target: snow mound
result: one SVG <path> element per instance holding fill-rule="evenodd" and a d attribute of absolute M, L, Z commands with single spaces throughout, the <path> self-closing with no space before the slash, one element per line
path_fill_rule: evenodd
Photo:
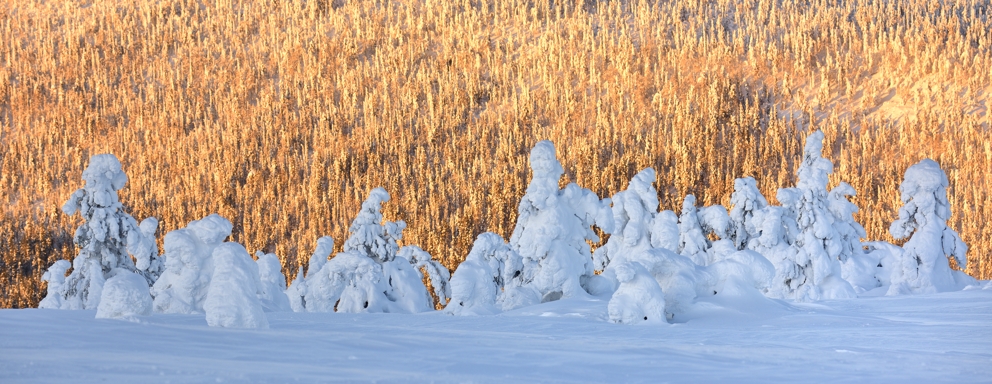
<path fill-rule="evenodd" d="M 116 275 L 106 281 L 103 288 L 100 303 L 97 308 L 96 318 L 121 319 L 127 319 L 136 316 L 149 316 L 152 312 L 152 299 L 149 293 L 149 288 L 144 277 L 127 270 L 118 270 Z"/>
<path fill-rule="evenodd" d="M 640 263 L 631 262 L 615 265 L 614 270 L 620 285 L 609 301 L 608 310 L 610 321 L 619 324 L 655 323 L 666 323 L 666 318 L 664 293 L 655 279 Z"/>

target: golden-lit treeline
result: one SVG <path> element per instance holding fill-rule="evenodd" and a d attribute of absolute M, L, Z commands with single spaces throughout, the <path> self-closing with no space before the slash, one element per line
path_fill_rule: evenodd
<path fill-rule="evenodd" d="M 992 237 L 984 227 L 992 218 L 989 131 L 992 57 L 988 1 L 642 1 L 366 1 L 92 0 L 88 1 L 12 1 L 0 5 L 0 193 L 8 203 L 0 206 L 0 307 L 34 307 L 45 292 L 41 274 L 53 261 L 76 254 L 70 238 L 80 218 L 63 215 L 58 208 L 76 187 L 90 154 L 110 152 L 120 157 L 131 180 L 120 196 L 138 220 L 151 215 L 161 220 L 158 236 L 215 211 L 233 220 L 235 241 L 278 254 L 289 276 L 308 258 L 319 235 L 332 235 L 340 248 L 358 206 L 372 188 L 383 185 L 394 197 L 385 207 L 387 219 L 408 221 L 403 243 L 421 245 L 452 269 L 463 259 L 476 235 L 488 229 L 509 237 L 529 175 L 527 153 L 536 140 L 553 139 L 570 180 L 606 196 L 625 188 L 630 177 L 644 166 L 656 167 L 662 209 L 676 209 L 686 193 L 696 194 L 702 204 L 727 204 L 734 178 L 753 175 L 771 201 L 777 188 L 792 185 L 803 138 L 811 127 L 826 131 L 830 157 L 837 167 L 832 180 L 854 184 L 869 239 L 891 240 L 886 227 L 895 218 L 903 170 L 926 156 L 938 160 L 951 177 L 952 221 L 970 247 L 968 273 L 990 279 Z"/>

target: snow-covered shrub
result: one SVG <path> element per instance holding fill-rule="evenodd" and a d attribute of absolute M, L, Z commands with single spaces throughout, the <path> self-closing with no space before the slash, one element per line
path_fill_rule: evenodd
<path fill-rule="evenodd" d="M 110 153 L 92 156 L 87 167 L 83 172 L 84 187 L 75 191 L 61 209 L 69 216 L 79 212 L 85 222 L 75 231 L 74 242 L 81 250 L 72 263 L 72 272 L 60 284 L 57 291 L 49 290 L 48 295 L 56 294 L 60 297 L 43 300 L 39 305 L 43 308 L 68 309 L 93 309 L 98 307 L 103 286 L 113 270 L 122 269 L 141 273 L 146 279 L 146 284 L 153 282 L 158 272 L 159 264 L 154 238 L 148 238 L 154 231 L 156 220 L 148 221 L 143 230 L 119 201 L 117 191 L 123 188 L 128 179 L 116 157 Z M 128 252 L 137 260 L 138 268 L 131 259 Z M 56 272 L 48 275 L 57 281 Z M 64 273 L 61 263 L 57 268 Z"/>
<path fill-rule="evenodd" d="M 665 310 L 667 318 L 671 319 L 687 310 L 695 301 L 699 294 L 705 294 L 708 287 L 708 275 L 705 275 L 704 268 L 698 265 L 688 258 L 663 248 L 654 248 L 652 249 L 627 255 L 623 259 L 618 259 L 616 265 L 621 265 L 625 263 L 636 263 L 645 268 L 661 288 L 665 299 Z M 619 282 L 617 272 L 613 267 L 609 267 L 602 275 L 614 278 Z"/>
<path fill-rule="evenodd" d="M 41 279 L 47 282 L 47 291 L 46 295 L 40 303 L 39 308 L 62 308 L 62 296 L 61 294 L 66 277 L 66 272 L 73 266 L 68 260 L 59 260 L 46 270 Z"/>
<path fill-rule="evenodd" d="M 612 266 L 620 285 L 608 303 L 608 313 L 610 321 L 619 324 L 654 323 L 664 323 L 667 319 L 665 311 L 666 304 L 664 294 L 656 279 L 640 264 L 636 262 L 625 262 Z"/>
<path fill-rule="evenodd" d="M 755 213 L 769 205 L 767 201 L 758 188 L 755 179 L 750 177 L 736 179 L 734 185 L 734 191 L 731 196 L 730 204 L 732 207 L 729 213 L 730 221 L 729 239 L 738 250 L 744 250 L 747 246 L 751 238 L 755 237 L 759 234 L 754 231 L 752 220 Z"/>
<path fill-rule="evenodd" d="M 656 190 L 652 185 L 656 177 L 655 171 L 651 168 L 646 168 L 632 178 L 627 189 L 614 194 L 612 198 L 613 233 L 605 245 L 597 249 L 593 254 L 595 268 L 600 271 L 605 270 L 612 260 L 625 254 L 642 251 L 652 247 L 652 236 L 659 203 Z M 659 224 L 664 231 L 663 224 Z"/>
<path fill-rule="evenodd" d="M 330 255 L 333 251 L 334 239 L 329 236 L 323 236 L 317 240 L 315 249 L 309 260 L 306 275 L 304 275 L 304 270 L 302 265 L 299 267 L 297 275 L 286 291 L 286 295 L 289 299 L 290 305 L 293 311 L 298 312 L 308 312 L 306 298 L 308 294 L 308 284 L 313 285 L 326 285 L 326 280 L 330 277 L 326 274 L 319 273 L 323 267 L 327 262 Z M 312 297 L 317 299 L 317 307 L 325 304 L 331 299 Z M 333 310 L 332 306 L 330 309 L 322 308 L 316 312 L 327 312 Z"/>
<path fill-rule="evenodd" d="M 146 279 L 140 275 L 124 269 L 117 269 L 115 275 L 107 280 L 104 285 L 100 302 L 97 308 L 96 318 L 128 319 L 137 316 L 146 316 L 152 314 L 152 301 Z"/>
<path fill-rule="evenodd" d="M 433 259 L 432 255 L 416 245 L 403 246 L 399 251 L 398 257 L 408 260 L 415 270 L 421 273 L 422 278 L 426 274 L 427 279 L 429 279 L 434 295 L 438 300 L 437 304 L 446 305 L 451 297 L 450 279 L 451 275 L 447 268 L 439 262 Z"/>
<path fill-rule="evenodd" d="M 679 219 L 679 249 L 678 253 L 689 258 L 694 262 L 699 265 L 705 266 L 708 262 L 708 256 L 706 252 L 710 245 L 698 216 L 698 210 L 696 206 L 696 198 L 692 195 L 687 195 L 684 199 Z"/>
<path fill-rule="evenodd" d="M 164 243 L 165 257 L 165 269 L 160 277 L 151 288 L 151 293 L 154 298 L 154 308 L 155 312 L 191 314 L 203 312 L 203 306 L 214 271 L 212 256 L 214 249 L 222 243 L 231 233 L 233 226 L 228 220 L 216 214 L 212 214 L 202 219 L 191 222 L 184 228 L 172 231 L 166 234 Z"/>
<path fill-rule="evenodd" d="M 261 291 L 258 267 L 244 247 L 237 243 L 226 242 L 217 246 L 213 251 L 211 257 L 213 265 L 213 270 L 208 291 L 203 304 L 203 309 L 206 315 L 208 326 L 238 328 L 268 328 L 268 322 L 258 295 Z"/>
<path fill-rule="evenodd" d="M 792 208 L 798 228 L 798 233 L 792 245 L 792 252 L 786 254 L 784 259 L 775 260 L 779 255 L 768 255 L 776 265 L 778 275 L 771 292 L 776 296 L 803 302 L 825 299 L 848 298 L 857 296 L 850 284 L 841 277 L 841 268 L 839 258 L 842 248 L 839 240 L 840 236 L 834 226 L 835 218 L 828 208 L 828 199 L 827 192 L 828 176 L 833 170 L 832 162 L 822 157 L 823 135 L 822 131 L 817 131 L 808 136 L 804 149 L 803 160 L 797 173 L 798 177 L 795 199 Z"/>
<path fill-rule="evenodd" d="M 714 263 L 706 268 L 707 275 L 709 279 L 707 289 L 715 295 L 719 294 L 728 295 L 742 295 L 746 291 L 762 292 L 770 286 L 775 275 L 775 269 L 771 262 L 760 254 L 750 250 L 743 250 L 732 253 L 723 260 Z"/>
<path fill-rule="evenodd" d="M 291 292 L 296 295 L 303 295 L 298 305 L 310 312 L 420 312 L 434 310 L 433 302 L 424 284 L 420 266 L 435 268 L 434 273 L 442 290 L 445 283 L 441 281 L 443 274 L 432 261 L 429 254 L 411 249 L 408 253 L 412 258 L 397 257 L 399 250 L 397 241 L 401 239 L 404 222 L 383 222 L 380 205 L 391 198 L 383 188 L 377 188 L 372 191 L 349 228 L 351 235 L 345 242 L 343 251 L 326 263 L 320 245 L 312 258 L 306 278 L 302 280 L 298 277 Z M 322 263 L 318 271 L 314 269 Z"/>
<path fill-rule="evenodd" d="M 904 252 L 900 255 L 898 266 L 894 266 L 890 280 L 889 294 L 910 293 L 929 293 L 961 289 L 967 285 L 976 283 L 974 279 L 960 271 L 951 270 L 947 258 L 953 257 L 961 268 L 967 268 L 967 246 L 953 229 L 946 225 L 951 213 L 946 190 L 949 184 L 946 174 L 934 160 L 925 159 L 907 169 L 900 189 L 903 205 L 899 211 L 899 218 L 890 227 L 890 232 L 895 239 L 910 238 L 903 246 Z"/>
<path fill-rule="evenodd" d="M 501 311 L 538 303 L 540 299 L 537 292 L 523 285 L 522 269 L 523 265 L 521 256 L 511 249 L 507 243 L 497 233 L 487 232 L 479 235 L 466 259 L 460 264 L 451 278 L 451 301 L 445 309 L 446 313 L 457 315 L 484 315 L 497 313 Z"/>
<path fill-rule="evenodd" d="M 609 206 L 609 199 L 601 200 L 590 190 L 581 188 L 572 182 L 559 191 L 558 182 L 564 171 L 556 157 L 554 145 L 548 141 L 541 141 L 535 145 L 530 154 L 530 164 L 532 171 L 532 179 L 519 205 L 517 222 L 510 240 L 510 246 L 522 256 L 524 261 L 523 275 L 525 283 L 540 293 L 542 302 L 587 294 L 587 289 L 599 292 L 605 283 L 594 272 L 591 250 L 587 240 L 595 242 L 600 240 L 591 227 L 597 224 L 604 232 L 611 233 L 613 220 Z"/>
<path fill-rule="evenodd" d="M 268 312 L 292 311 L 288 297 L 285 293 L 286 285 L 285 277 L 281 271 L 281 264 L 277 256 L 274 254 L 258 251 L 256 254 L 256 262 L 260 279 L 260 290 L 258 296 L 264 310 Z"/>

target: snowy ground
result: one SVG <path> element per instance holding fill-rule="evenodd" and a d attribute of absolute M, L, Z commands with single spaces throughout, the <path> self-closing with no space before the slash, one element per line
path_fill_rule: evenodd
<path fill-rule="evenodd" d="M 766 382 L 789 380 L 804 382 L 992 382 L 992 288 L 931 295 L 868 298 L 803 305 L 761 300 L 723 305 L 703 303 L 681 323 L 656 326 L 626 326 L 607 323 L 605 300 L 564 300 L 488 317 L 454 317 L 445 315 L 269 313 L 270 330 L 237 330 L 207 327 L 203 315 L 153 315 L 134 322 L 94 319 L 94 311 L 26 310 L 0 310 L 0 383 L 35 382 L 269 382 L 370 381 L 393 382 Z"/>

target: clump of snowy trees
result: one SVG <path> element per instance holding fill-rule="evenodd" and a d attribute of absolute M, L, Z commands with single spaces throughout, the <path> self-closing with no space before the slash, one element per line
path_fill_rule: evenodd
<path fill-rule="evenodd" d="M 83 174 L 84 188 L 75 191 L 62 209 L 68 214 L 80 213 L 84 220 L 73 239 L 81 251 L 71 263 L 60 259 L 42 277 L 49 283 L 41 308 L 96 309 L 99 318 L 129 318 L 157 313 L 203 314 L 211 327 L 268 328 L 267 311 L 418 313 L 440 308 L 451 315 L 487 315 L 560 299 L 608 298 L 608 319 L 621 324 L 675 322 L 699 300 L 764 300 L 768 298 L 808 301 L 886 294 L 926 293 L 961 289 L 977 281 L 949 265 L 949 257 L 965 268 L 967 246 L 947 223 L 951 214 L 947 196 L 948 179 L 936 162 L 926 159 L 908 169 L 900 189 L 903 206 L 889 231 L 897 239 L 908 239 L 902 247 L 884 242 L 862 243 L 866 230 L 853 219 L 859 208 L 848 199 L 857 192 L 846 182 L 827 190 L 833 163 L 822 157 L 823 134 L 817 130 L 807 137 L 795 187 L 778 189 L 776 197 L 780 205 L 770 205 L 751 176 L 735 180 L 729 211 L 721 205 L 698 207 L 694 195 L 685 196 L 679 213 L 660 211 L 655 169 L 647 168 L 633 176 L 625 190 L 604 199 L 572 182 L 559 189 L 563 168 L 550 141 L 538 142 L 530 153 L 531 180 L 518 208 L 518 220 L 509 241 L 493 232 L 480 233 L 466 258 L 452 274 L 420 246 L 399 246 L 406 223 L 385 221 L 380 209 L 391 197 L 382 187 L 372 190 L 352 223 L 341 251 L 332 257 L 334 238 L 320 237 L 306 267 L 300 267 L 288 288 L 278 256 L 258 251 L 254 259 L 242 245 L 225 241 L 233 231 L 231 222 L 215 213 L 165 234 L 163 254 L 159 255 L 155 241 L 156 218 L 136 223 L 116 196 L 128 179 L 114 155 L 94 155 Z M 589 244 L 600 241 L 594 228 L 609 235 L 608 241 L 593 252 Z"/>

